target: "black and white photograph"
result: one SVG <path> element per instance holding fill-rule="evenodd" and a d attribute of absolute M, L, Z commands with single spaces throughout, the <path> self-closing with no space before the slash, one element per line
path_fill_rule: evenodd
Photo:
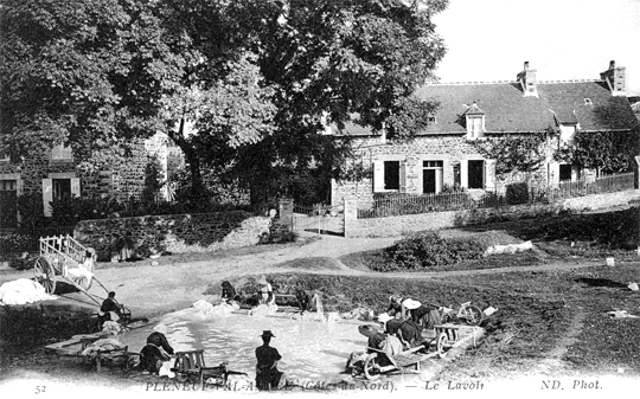
<path fill-rule="evenodd" d="M 73 0 L 0 0 L 0 391 L 5 398 L 162 398 L 322 396 L 368 398 L 635 397 L 640 388 L 640 0 Z"/>

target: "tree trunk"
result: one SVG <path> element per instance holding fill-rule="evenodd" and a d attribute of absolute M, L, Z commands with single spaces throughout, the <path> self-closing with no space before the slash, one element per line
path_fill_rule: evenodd
<path fill-rule="evenodd" d="M 183 116 L 180 121 L 178 132 L 170 131 L 168 135 L 182 151 L 185 157 L 185 162 L 189 165 L 189 169 L 191 180 L 191 192 L 193 200 L 197 200 L 203 192 L 203 187 L 202 176 L 200 168 L 200 160 L 195 150 L 190 142 L 184 138 L 184 128 L 185 120 Z"/>
<path fill-rule="evenodd" d="M 190 154 L 185 153 L 186 160 L 189 164 L 189 168 L 191 176 L 191 187 L 192 197 L 195 199 L 199 198 L 203 191 L 203 187 L 202 178 L 200 167 L 200 161 L 196 153 L 191 148 Z"/>

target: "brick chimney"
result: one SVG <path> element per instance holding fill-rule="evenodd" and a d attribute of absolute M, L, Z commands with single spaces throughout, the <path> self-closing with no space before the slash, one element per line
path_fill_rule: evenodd
<path fill-rule="evenodd" d="M 601 79 L 606 82 L 613 96 L 626 96 L 626 67 L 616 67 L 615 60 L 611 60 L 609 65 L 609 69 L 605 71 L 600 74 Z"/>
<path fill-rule="evenodd" d="M 523 71 L 518 74 L 517 77 L 518 82 L 519 82 L 524 93 L 524 97 L 535 96 L 533 97 L 538 97 L 537 86 L 536 69 L 529 69 L 529 62 L 525 60 Z"/>

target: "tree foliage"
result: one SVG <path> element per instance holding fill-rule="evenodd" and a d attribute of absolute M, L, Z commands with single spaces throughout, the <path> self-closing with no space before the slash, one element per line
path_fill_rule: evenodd
<path fill-rule="evenodd" d="M 521 135 L 507 135 L 496 138 L 490 138 L 486 140 L 480 140 L 474 141 L 474 145 L 486 158 L 496 160 L 496 174 L 503 175 L 513 172 L 518 172 L 531 173 L 540 167 L 546 161 L 546 156 L 544 148 L 544 144 L 548 135 L 547 133 L 529 133 Z"/>
<path fill-rule="evenodd" d="M 573 145 L 566 145 L 560 148 L 555 158 L 559 161 L 569 162 L 582 168 L 588 168 L 595 169 L 601 173 L 617 173 L 626 172 L 633 168 L 634 162 L 634 157 L 640 153 L 640 142 L 638 129 L 625 132 L 579 132 L 576 136 Z"/>
<path fill-rule="evenodd" d="M 432 71 L 446 50 L 430 18 L 447 7 L 447 0 L 69 0 L 1 0 L 2 43 L 0 47 L 1 119 L 2 146 L 15 158 L 62 143 L 72 146 L 78 158 L 89 158 L 90 151 L 111 146 L 114 142 L 149 136 L 159 129 L 167 133 L 186 154 L 194 192 L 202 193 L 202 168 L 211 169 L 223 175 L 222 180 L 241 181 L 257 199 L 303 192 L 306 179 L 314 178 L 326 181 L 341 174 L 339 168 L 349 156 L 348 145 L 321 134 L 329 123 L 340 130 L 357 115 L 357 123 L 376 129 L 386 129 L 390 138 L 406 138 L 425 125 L 436 105 L 413 96 L 416 87 L 433 78 Z"/>
<path fill-rule="evenodd" d="M 432 71 L 445 52 L 442 41 L 436 34 L 430 16 L 446 8 L 447 1 L 416 1 L 411 4 L 390 0 L 293 0 L 280 2 L 246 1 L 241 26 L 251 27 L 252 49 L 259 56 L 258 63 L 266 82 L 275 88 L 274 102 L 277 108 L 274 122 L 276 129 L 270 137 L 239 152 L 236 171 L 251 187 L 252 195 L 266 198 L 281 194 L 294 193 L 300 188 L 277 182 L 292 183 L 291 175 L 303 176 L 311 168 L 326 181 L 340 175 L 340 167 L 350 155 L 348 143 L 336 141 L 319 134 L 330 124 L 341 130 L 357 114 L 357 123 L 376 129 L 387 128 L 389 138 L 410 138 L 419 127 L 423 126 L 435 105 L 412 96 L 417 86 L 432 78 Z"/>
<path fill-rule="evenodd" d="M 0 46 L 0 82 L 2 89 L 0 108 L 2 115 L 0 129 L 3 147 L 14 159 L 36 151 L 44 151 L 58 144 L 71 145 L 77 158 L 89 157 L 90 150 L 109 147 L 119 139 L 129 140 L 135 137 L 146 137 L 154 133 L 158 96 L 155 83 L 168 70 L 174 68 L 171 60 L 164 56 L 167 49 L 162 40 L 157 18 L 149 10 L 154 1 L 138 0 L 2 0 L 0 15 L 2 39 Z"/>

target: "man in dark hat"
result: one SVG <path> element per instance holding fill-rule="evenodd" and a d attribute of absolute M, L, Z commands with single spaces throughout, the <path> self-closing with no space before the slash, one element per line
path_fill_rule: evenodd
<path fill-rule="evenodd" d="M 256 349 L 256 356 L 257 360 L 256 371 L 256 388 L 259 390 L 268 390 L 277 389 L 278 386 L 283 373 L 277 369 L 277 363 L 281 358 L 281 356 L 275 348 L 269 346 L 270 340 L 275 337 L 270 330 L 264 330 L 261 336 L 264 344 Z"/>

